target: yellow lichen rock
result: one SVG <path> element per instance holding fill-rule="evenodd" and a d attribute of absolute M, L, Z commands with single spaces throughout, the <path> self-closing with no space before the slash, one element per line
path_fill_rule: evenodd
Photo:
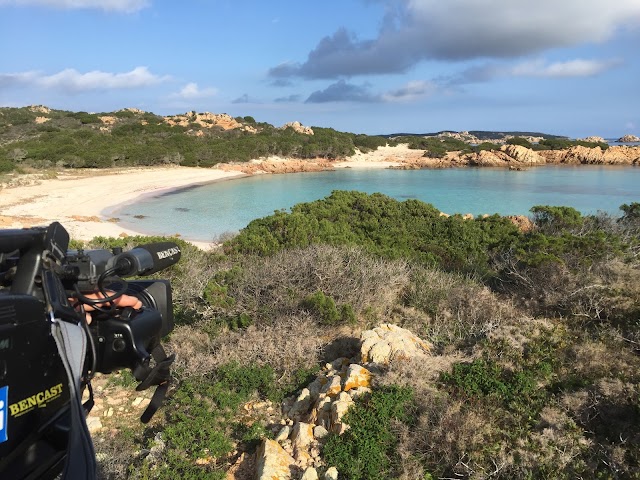
<path fill-rule="evenodd" d="M 408 330 L 402 328 L 391 324 L 383 324 L 373 330 L 365 331 L 361 336 L 361 358 L 363 363 L 371 362 L 376 364 L 385 365 L 394 360 L 414 358 L 429 355 L 433 346 L 428 342 L 421 339 Z"/>
<path fill-rule="evenodd" d="M 256 480 L 287 480 L 291 478 L 291 467 L 295 464 L 295 460 L 275 441 L 270 439 L 264 439 L 256 453 Z"/>

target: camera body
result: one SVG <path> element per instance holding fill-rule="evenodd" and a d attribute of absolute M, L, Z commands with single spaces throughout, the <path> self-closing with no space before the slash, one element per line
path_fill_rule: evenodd
<path fill-rule="evenodd" d="M 81 333 L 81 341 L 90 353 L 80 362 L 81 376 L 76 382 L 82 389 L 95 372 L 109 373 L 122 368 L 131 368 L 143 389 L 153 385 L 166 385 L 172 358 L 165 357 L 159 340 L 173 329 L 171 286 L 168 280 L 139 280 L 126 282 L 122 277 L 155 273 L 178 261 L 180 254 L 178 246 L 169 242 L 138 247 L 127 252 L 102 250 L 68 251 L 69 235 L 58 222 L 46 227 L 0 231 L 0 478 L 55 478 L 66 466 L 71 441 L 79 428 L 71 407 L 75 400 L 80 401 L 76 385 L 70 380 L 69 365 L 54 335 L 53 324 L 68 324 Z M 112 302 L 124 294 L 138 298 L 144 306 L 140 309 L 118 308 Z M 94 307 L 91 324 L 87 326 L 82 304 Z M 100 301 L 86 295 L 97 292 L 105 299 Z"/>

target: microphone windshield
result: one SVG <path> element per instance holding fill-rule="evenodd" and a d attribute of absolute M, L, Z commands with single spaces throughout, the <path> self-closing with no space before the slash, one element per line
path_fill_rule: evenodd
<path fill-rule="evenodd" d="M 153 260 L 153 267 L 149 270 L 145 270 L 143 273 L 147 275 L 160 271 L 178 262 L 181 257 L 181 251 L 178 245 L 172 242 L 157 242 L 136 247 L 132 251 L 140 249 L 148 252 Z"/>
<path fill-rule="evenodd" d="M 114 258 L 114 263 L 118 269 L 117 273 L 121 276 L 148 275 L 158 272 L 178 262 L 181 256 L 181 251 L 178 245 L 172 242 L 157 242 L 138 246 L 126 252 L 121 253 Z"/>

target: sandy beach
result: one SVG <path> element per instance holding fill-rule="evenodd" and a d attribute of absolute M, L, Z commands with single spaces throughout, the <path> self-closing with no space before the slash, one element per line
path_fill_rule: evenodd
<path fill-rule="evenodd" d="M 134 202 L 142 196 L 161 193 L 194 185 L 232 179 L 248 175 L 227 165 L 221 165 L 217 168 L 167 167 L 147 167 L 110 170 L 72 170 L 60 172 L 55 178 L 40 178 L 36 175 L 16 177 L 8 187 L 0 189 L 0 228 L 20 228 L 45 225 L 58 220 L 69 232 L 72 238 L 80 240 L 89 240 L 96 236 L 114 237 L 141 234 L 120 226 L 111 214 L 118 206 Z M 331 168 L 387 168 L 401 164 L 391 151 L 379 151 L 374 154 L 357 154 L 345 161 L 332 163 Z M 264 173 L 260 168 L 260 162 L 254 162 L 256 173 Z M 192 242 L 204 249 L 211 246 L 200 242 Z M 283 165 L 288 161 L 282 159 Z"/>
<path fill-rule="evenodd" d="M 102 170 L 62 172 L 57 178 L 36 180 L 32 185 L 13 186 L 0 190 L 0 228 L 20 228 L 47 224 L 58 220 L 69 232 L 72 238 L 80 240 L 89 240 L 96 236 L 107 236 L 114 237 L 141 234 L 124 228 L 116 223 L 110 215 L 110 211 L 121 205 L 133 202 L 141 196 L 160 193 L 192 185 L 206 183 L 244 176 L 241 172 L 185 167 L 152 167 L 146 168 L 111 170 Z"/>

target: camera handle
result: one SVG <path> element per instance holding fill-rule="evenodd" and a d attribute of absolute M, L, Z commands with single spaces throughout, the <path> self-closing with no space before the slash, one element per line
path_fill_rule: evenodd
<path fill-rule="evenodd" d="M 155 413 L 162 405 L 168 389 L 170 377 L 170 367 L 175 359 L 175 354 L 168 356 L 159 342 L 152 350 L 151 355 L 156 363 L 153 368 L 149 367 L 149 362 L 139 363 L 133 371 L 134 377 L 141 382 L 136 388 L 136 391 L 146 390 L 152 386 L 157 385 L 156 389 L 149 404 L 140 418 L 140 421 L 145 424 L 149 422 Z"/>

